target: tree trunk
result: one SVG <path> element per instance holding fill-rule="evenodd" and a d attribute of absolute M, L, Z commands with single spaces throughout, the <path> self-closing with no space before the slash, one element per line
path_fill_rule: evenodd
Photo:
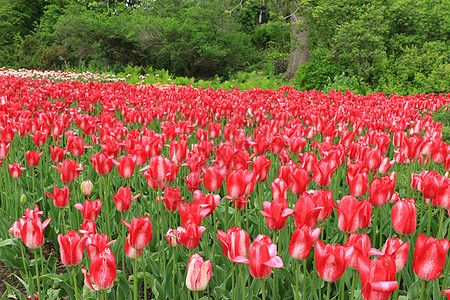
<path fill-rule="evenodd" d="M 306 18 L 307 17 L 301 16 L 294 12 L 291 17 L 291 50 L 288 62 L 287 70 L 283 78 L 290 80 L 290 79 L 294 78 L 295 74 L 297 71 L 298 67 L 309 61 L 308 34 L 308 26 Z"/>

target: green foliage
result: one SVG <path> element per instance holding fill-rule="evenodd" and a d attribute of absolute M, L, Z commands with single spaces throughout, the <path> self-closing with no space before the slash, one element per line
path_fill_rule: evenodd
<path fill-rule="evenodd" d="M 450 19 L 448 0 L 431 1 L 427 0 L 414 1 L 410 0 L 389 0 L 341 1 L 319 0 L 309 16 L 309 32 L 311 61 L 300 67 L 296 76 L 296 87 L 302 89 L 313 88 L 323 90 L 349 87 L 363 93 L 381 92 L 403 94 L 448 92 L 450 79 L 448 35 Z"/>

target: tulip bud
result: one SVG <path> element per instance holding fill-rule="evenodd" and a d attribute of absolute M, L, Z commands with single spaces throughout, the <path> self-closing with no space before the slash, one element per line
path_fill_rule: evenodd
<path fill-rule="evenodd" d="M 173 247 L 177 247 L 181 245 L 182 243 L 181 239 L 180 234 L 177 230 L 169 229 L 165 236 L 169 244 Z"/>
<path fill-rule="evenodd" d="M 26 203 L 27 201 L 27 198 L 25 194 L 21 194 L 23 195 L 20 197 L 20 202 L 23 207 Z"/>
<path fill-rule="evenodd" d="M 91 181 L 89 180 L 85 180 L 87 181 L 83 181 L 80 185 L 80 189 L 83 194 L 87 196 L 88 196 L 92 193 L 93 189 L 93 185 Z"/>
<path fill-rule="evenodd" d="M 194 291 L 201 291 L 206 289 L 207 285 L 211 278 L 212 272 L 212 266 L 211 261 L 204 261 L 202 257 L 197 253 L 196 253 L 191 256 L 187 265 L 187 270 L 186 285 L 189 290 Z"/>

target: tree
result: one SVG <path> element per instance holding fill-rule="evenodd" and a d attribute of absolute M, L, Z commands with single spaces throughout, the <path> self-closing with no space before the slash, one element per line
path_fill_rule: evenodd
<path fill-rule="evenodd" d="M 299 67 L 309 61 L 310 57 L 309 52 L 308 28 L 308 24 L 306 14 L 309 8 L 307 5 L 309 4 L 307 0 L 305 1 L 292 1 L 291 6 L 291 13 L 290 17 L 291 23 L 291 47 L 287 70 L 283 78 L 290 80 L 294 77 Z"/>

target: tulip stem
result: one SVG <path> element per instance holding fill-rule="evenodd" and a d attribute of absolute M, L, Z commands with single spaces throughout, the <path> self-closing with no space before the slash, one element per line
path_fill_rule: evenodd
<path fill-rule="evenodd" d="M 427 227 L 427 234 L 426 234 L 429 238 L 430 234 L 431 225 L 432 213 L 432 199 L 429 199 L 429 206 Z"/>
<path fill-rule="evenodd" d="M 259 208 L 260 210 L 264 210 L 263 206 L 263 202 L 261 196 L 261 188 L 262 182 L 259 182 L 258 185 L 258 190 L 259 204 Z M 258 212 L 259 218 L 259 232 L 262 232 L 263 226 L 263 216 L 259 213 Z"/>
<path fill-rule="evenodd" d="M 306 286 L 307 270 L 307 261 L 305 258 L 303 261 L 303 292 L 302 296 L 303 300 L 307 299 L 306 296 Z M 312 292 L 312 289 L 311 290 Z"/>
<path fill-rule="evenodd" d="M 35 261 L 36 279 L 38 294 L 38 298 L 41 299 L 42 299 L 41 295 L 40 284 L 40 278 L 38 262 L 37 257 L 37 251 L 35 248 L 34 253 Z"/>
<path fill-rule="evenodd" d="M 447 259 L 447 264 L 445 272 L 445 275 L 443 281 L 443 285 L 441 286 L 446 287 L 448 283 L 449 272 L 450 266 L 450 261 L 448 260 Z"/>
<path fill-rule="evenodd" d="M 177 269 L 177 254 L 176 247 L 173 247 L 173 266 L 172 281 L 173 299 L 177 298 L 176 297 L 175 286 L 175 276 Z"/>
<path fill-rule="evenodd" d="M 73 281 L 74 283 L 75 299 L 78 300 L 78 294 L 77 281 L 76 277 L 75 266 L 72 266 Z"/>
<path fill-rule="evenodd" d="M 19 242 L 21 251 L 22 261 L 24 269 L 25 274 L 27 278 L 28 283 L 30 286 L 30 281 L 29 281 L 31 277 L 28 277 L 28 271 L 25 260 L 25 255 L 23 250 L 23 246 L 21 242 L 20 243 L 20 239 Z"/>
<path fill-rule="evenodd" d="M 134 299 L 136 300 L 140 299 L 138 297 L 138 293 L 137 280 L 138 282 L 137 275 L 137 267 L 138 253 L 138 249 L 135 249 L 135 257 L 133 266 L 134 268 Z"/>
<path fill-rule="evenodd" d="M 378 210 L 376 207 L 374 210 L 374 220 L 372 230 L 373 230 L 372 233 L 372 241 L 375 245 L 376 241 L 376 231 L 378 215 Z"/>
<path fill-rule="evenodd" d="M 424 295 L 425 287 L 425 280 L 422 280 L 421 290 L 420 297 L 419 299 L 422 300 Z"/>
<path fill-rule="evenodd" d="M 245 283 L 242 270 L 241 265 L 242 264 L 238 264 L 238 265 L 240 276 L 242 287 L 243 295 L 243 299 L 247 299 L 246 296 L 245 287 Z"/>
<path fill-rule="evenodd" d="M 400 270 L 400 272 L 398 274 L 398 288 L 395 290 L 393 298 L 394 300 L 398 300 L 398 297 L 400 296 L 398 296 L 400 288 L 401 288 L 401 275 L 402 270 Z"/>
<path fill-rule="evenodd" d="M 443 209 L 441 209 L 440 219 L 439 224 L 439 228 L 438 237 L 436 238 L 440 239 L 442 238 L 441 233 L 442 235 L 443 223 L 445 210 Z"/>
<path fill-rule="evenodd" d="M 197 300 L 199 299 L 198 291 L 195 291 L 194 294 L 194 299 Z"/>
<path fill-rule="evenodd" d="M 378 208 L 380 211 L 380 225 L 379 242 L 379 249 L 382 249 L 383 243 L 382 245 L 383 237 L 383 219 L 384 205 Z"/>
<path fill-rule="evenodd" d="M 327 298 L 325 299 L 329 300 L 330 298 L 331 283 L 332 282 L 328 282 L 327 287 Z"/>
<path fill-rule="evenodd" d="M 300 300 L 299 283 L 299 268 L 300 270 L 299 262 L 300 261 L 296 260 L 296 284 L 295 288 L 296 292 L 296 299 L 299 300 Z M 305 277 L 303 277 L 303 287 L 305 283 Z M 303 296 L 304 298 L 304 293 Z"/>
<path fill-rule="evenodd" d="M 350 299 L 353 300 L 354 300 L 354 292 L 356 279 L 357 275 L 357 271 L 355 270 L 353 270 L 352 286 L 351 289 L 351 295 Z"/>
<path fill-rule="evenodd" d="M 61 216 L 63 224 L 63 231 L 59 231 L 62 232 L 67 233 L 67 229 L 65 219 L 64 208 L 63 206 L 60 210 L 61 212 Z"/>
<path fill-rule="evenodd" d="M 235 274 L 234 263 L 231 263 L 232 271 L 232 299 L 234 300 L 235 298 Z"/>
<path fill-rule="evenodd" d="M 265 292 L 265 279 L 261 279 L 261 286 L 262 300 L 265 300 L 265 295 L 266 297 Z"/>

